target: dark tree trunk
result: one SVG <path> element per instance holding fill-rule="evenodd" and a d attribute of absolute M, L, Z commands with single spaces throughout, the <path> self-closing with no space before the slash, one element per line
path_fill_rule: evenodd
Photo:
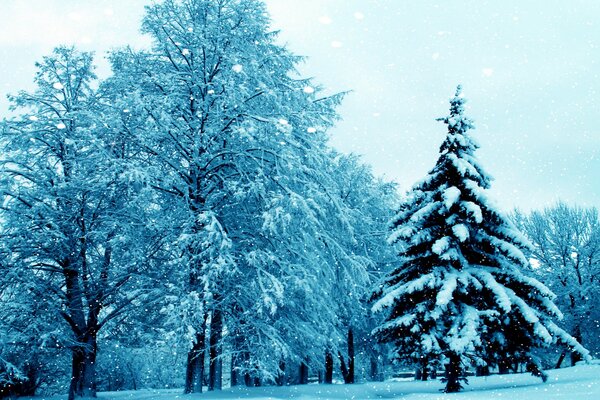
<path fill-rule="evenodd" d="M 328 384 L 332 384 L 333 378 L 333 369 L 334 367 L 333 356 L 329 350 L 327 350 L 325 354 L 325 368 L 324 379 L 323 383 Z"/>
<path fill-rule="evenodd" d="M 347 365 L 345 359 L 341 352 L 338 352 L 338 356 L 340 361 L 340 366 L 343 378 L 345 384 L 350 384 L 354 383 L 355 379 L 354 372 L 355 356 L 354 349 L 354 343 L 353 332 L 351 328 L 348 329 L 347 343 L 348 355 L 349 359 Z"/>
<path fill-rule="evenodd" d="M 489 376 L 490 374 L 489 366 L 485 365 L 487 366 L 477 366 L 476 369 L 476 376 Z"/>
<path fill-rule="evenodd" d="M 509 374 L 510 372 L 511 366 L 512 368 L 510 361 L 506 359 L 501 359 L 498 364 L 499 372 L 499 374 Z"/>
<path fill-rule="evenodd" d="M 244 383 L 246 387 L 253 387 L 254 385 L 254 380 L 250 373 L 249 368 L 246 368 L 246 372 L 244 374 Z M 248 352 L 243 352 L 244 357 L 244 361 L 247 365 L 248 366 L 249 364 L 250 356 Z"/>
<path fill-rule="evenodd" d="M 445 367 L 445 372 L 446 386 L 444 391 L 447 393 L 452 393 L 459 392 L 462 388 L 460 381 L 463 376 L 462 372 L 461 359 L 459 355 L 455 354 L 450 354 L 449 357 L 448 362 Z"/>
<path fill-rule="evenodd" d="M 24 367 L 25 373 L 27 380 L 21 383 L 21 390 L 17 394 L 20 396 L 34 396 L 37 388 L 39 384 L 38 379 L 39 370 L 40 364 L 35 359 L 34 361 L 26 363 Z"/>
<path fill-rule="evenodd" d="M 78 397 L 96 397 L 96 378 L 95 367 L 97 347 L 96 334 L 90 334 L 79 343 L 81 344 L 73 348 L 72 353 L 72 372 L 69 390 L 68 399 L 72 400 Z"/>
<path fill-rule="evenodd" d="M 100 301 L 89 302 L 87 321 L 84 312 L 83 295 L 91 296 L 89 289 L 85 284 L 86 280 L 80 281 L 80 275 L 75 263 L 68 259 L 63 262 L 63 274 L 65 279 L 67 312 L 63 313 L 64 318 L 70 326 L 77 340 L 77 344 L 72 349 L 72 372 L 69 388 L 68 399 L 72 400 L 78 397 L 96 397 L 95 367 L 97 348 L 98 317 L 101 305 Z M 101 298 L 101 292 L 97 295 Z"/>
<path fill-rule="evenodd" d="M 209 378 L 208 389 L 209 391 L 222 390 L 222 371 L 221 348 L 221 343 L 223 324 L 221 310 L 215 309 L 212 314 L 209 344 L 209 353 L 210 357 L 209 364 Z"/>
<path fill-rule="evenodd" d="M 192 348 L 188 353 L 186 371 L 186 378 L 184 392 L 185 394 L 194 393 L 202 393 L 202 384 L 204 373 L 205 343 L 205 335 L 204 328 L 202 328 L 202 332 L 196 334 L 196 339 Z"/>
<path fill-rule="evenodd" d="M 429 378 L 429 363 L 427 357 L 423 357 L 420 361 L 418 368 L 415 375 L 415 379 L 418 380 L 423 381 L 427 381 Z"/>
<path fill-rule="evenodd" d="M 248 355 L 246 350 L 244 350 L 245 338 L 243 331 L 243 321 L 240 326 L 236 328 L 232 336 L 232 348 L 231 371 L 231 386 L 234 387 L 244 384 L 244 380 L 242 372 L 242 368 L 244 365 L 244 361 L 248 361 Z M 234 307 L 234 312 L 241 313 L 240 309 Z"/>
<path fill-rule="evenodd" d="M 299 368 L 299 384 L 308 384 L 309 372 L 309 371 L 307 363 L 308 362 L 302 361 Z"/>
<path fill-rule="evenodd" d="M 246 387 L 257 387 L 261 386 L 261 381 L 259 377 L 257 376 L 253 376 L 249 373 L 244 374 L 244 380 Z"/>
<path fill-rule="evenodd" d="M 378 355 L 372 354 L 370 358 L 370 370 L 369 377 L 370 375 L 370 380 L 374 382 L 382 382 L 384 379 L 380 362 Z"/>
<path fill-rule="evenodd" d="M 555 366 L 555 369 L 560 369 L 563 362 L 566 357 L 567 353 L 567 351 L 563 351 L 560 355 Z"/>
<path fill-rule="evenodd" d="M 427 365 L 423 365 L 421 368 L 421 374 L 420 380 L 423 381 L 427 381 L 429 378 L 429 372 L 428 367 Z"/>
<path fill-rule="evenodd" d="M 232 387 L 237 386 L 244 385 L 248 387 L 252 386 L 251 377 L 247 370 L 247 365 L 249 358 L 248 352 L 244 350 L 240 350 L 240 347 L 237 347 L 237 351 L 234 350 L 234 355 L 232 358 L 231 385 Z M 242 372 L 242 367 L 246 367 L 246 372 Z"/>
<path fill-rule="evenodd" d="M 571 353 L 571 366 L 575 366 L 577 362 L 582 361 L 582 357 L 580 353 L 574 351 L 572 352 Z M 582 338 L 581 329 L 579 325 L 576 325 L 573 331 L 573 336 L 581 345 L 582 343 Z"/>
<path fill-rule="evenodd" d="M 240 385 L 241 381 L 238 366 L 239 368 L 239 359 L 238 361 L 239 355 L 235 353 L 235 349 L 234 351 L 234 355 L 232 356 L 230 374 L 230 383 L 231 387 L 235 387 Z"/>
<path fill-rule="evenodd" d="M 285 370 L 285 366 L 286 366 L 284 361 L 280 361 L 279 364 L 279 369 L 278 374 L 276 380 L 276 385 L 279 386 L 283 386 L 285 383 L 286 375 Z"/>

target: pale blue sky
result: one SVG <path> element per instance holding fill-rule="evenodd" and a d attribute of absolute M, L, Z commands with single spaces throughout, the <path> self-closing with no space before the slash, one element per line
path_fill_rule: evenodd
<path fill-rule="evenodd" d="M 600 114 L 600 1 L 509 1 L 295 0 L 268 0 L 274 28 L 282 30 L 281 39 L 295 52 L 309 57 L 301 69 L 304 74 L 316 77 L 329 91 L 353 90 L 340 109 L 343 119 L 331 133 L 333 144 L 341 150 L 363 154 L 376 173 L 398 181 L 404 189 L 408 188 L 434 165 L 445 127 L 434 119 L 447 114 L 447 102 L 457 84 L 462 82 L 468 102 L 468 111 L 477 126 L 475 134 L 481 145 L 478 155 L 485 168 L 496 178 L 490 195 L 506 211 L 515 206 L 527 209 L 544 207 L 559 199 L 583 205 L 600 206 L 600 125 L 595 120 Z M 60 43 L 75 43 L 87 50 L 97 50 L 99 59 L 107 49 L 129 43 L 142 47 L 146 42 L 137 32 L 145 0 L 0 0 L 0 115 L 6 115 L 6 93 L 30 87 L 34 70 L 33 63 Z"/>

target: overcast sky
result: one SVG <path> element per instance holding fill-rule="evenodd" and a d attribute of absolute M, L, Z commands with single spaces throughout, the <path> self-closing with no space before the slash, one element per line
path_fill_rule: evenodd
<path fill-rule="evenodd" d="M 435 118 L 446 115 L 449 99 L 458 83 L 463 84 L 469 112 L 477 127 L 474 133 L 481 145 L 478 155 L 484 167 L 496 178 L 490 195 L 505 210 L 517 207 L 527 210 L 547 206 L 560 199 L 576 204 L 600 207 L 600 65 L 600 1 L 590 0 L 501 1 L 305 0 L 268 0 L 274 28 L 282 31 L 280 37 L 295 53 L 308 56 L 301 73 L 314 77 L 330 91 L 353 90 L 340 109 L 343 120 L 331 133 L 333 144 L 341 151 L 361 153 L 377 174 L 397 181 L 406 190 L 433 167 L 446 130 Z M 6 94 L 31 86 L 35 62 L 59 44 L 72 43 L 98 54 L 101 73 L 108 73 L 101 55 L 110 48 L 130 44 L 141 48 L 148 42 L 137 32 L 146 0 L 0 0 L 0 116 L 7 115 Z"/>

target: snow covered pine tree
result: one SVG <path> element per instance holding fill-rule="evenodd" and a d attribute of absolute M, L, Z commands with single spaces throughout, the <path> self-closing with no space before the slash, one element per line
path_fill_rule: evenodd
<path fill-rule="evenodd" d="M 465 102 L 459 85 L 450 103 L 450 116 L 440 119 L 448 126 L 448 133 L 440 149 L 440 156 L 435 166 L 425 179 L 413 187 L 392 223 L 392 232 L 388 240 L 400 248 L 399 265 L 387 275 L 375 293 L 374 312 L 390 309 L 387 318 L 373 333 L 382 342 L 392 342 L 396 359 L 407 358 L 416 364 L 436 367 L 445 364 L 446 380 L 445 392 L 457 392 L 462 388 L 461 381 L 465 381 L 464 365 L 498 366 L 506 362 L 516 365 L 524 362 L 535 375 L 546 378 L 532 352 L 533 348 L 561 343 L 589 358 L 588 352 L 572 337 L 553 322 L 554 318 L 560 319 L 562 315 L 554 303 L 555 295 L 540 282 L 523 274 L 529 263 L 522 251 L 530 245 L 507 218 L 492 205 L 484 192 L 490 185 L 491 177 L 486 174 L 473 155 L 478 146 L 468 132 L 473 126 L 472 121 L 463 115 Z"/>

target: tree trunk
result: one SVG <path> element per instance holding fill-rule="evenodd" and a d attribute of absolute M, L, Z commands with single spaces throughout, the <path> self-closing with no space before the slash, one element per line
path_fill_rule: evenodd
<path fill-rule="evenodd" d="M 235 353 L 235 348 L 234 350 L 234 354 L 232 357 L 230 371 L 230 383 L 231 387 L 235 387 L 239 385 L 241 381 L 239 378 L 239 372 L 237 368 L 238 366 L 238 362 L 237 358 L 240 357 L 236 354 Z"/>
<path fill-rule="evenodd" d="M 333 369 L 334 367 L 333 356 L 329 350 L 327 350 L 325 354 L 325 368 L 324 379 L 323 383 L 328 384 L 332 384 L 333 378 Z"/>
<path fill-rule="evenodd" d="M 254 380 L 252 376 L 251 375 L 249 367 L 248 369 L 250 358 L 250 354 L 247 352 L 243 352 L 245 353 L 242 353 L 244 357 L 244 362 L 246 363 L 247 367 L 245 372 L 243 376 L 244 376 L 244 383 L 246 387 L 253 387 L 254 385 Z"/>
<path fill-rule="evenodd" d="M 96 334 L 90 334 L 79 343 L 81 344 L 73 348 L 72 353 L 72 373 L 68 397 L 69 400 L 73 400 L 77 397 L 86 397 L 84 398 L 96 397 L 96 379 L 95 367 L 97 347 Z"/>
<path fill-rule="evenodd" d="M 245 373 L 244 374 L 244 383 L 246 387 L 251 387 L 253 386 L 253 382 L 252 378 L 248 372 L 247 372 Z"/>
<path fill-rule="evenodd" d="M 202 393 L 202 387 L 204 372 L 205 337 L 204 327 L 201 332 L 196 334 L 196 339 L 192 349 L 188 353 L 186 371 L 186 378 L 184 392 L 185 394 L 194 393 Z"/>
<path fill-rule="evenodd" d="M 485 365 L 487 366 L 477 366 L 476 369 L 476 376 L 489 376 L 490 374 L 489 366 Z"/>
<path fill-rule="evenodd" d="M 242 373 L 242 368 L 240 367 L 245 367 L 247 371 L 247 369 L 247 365 L 245 365 L 249 359 L 249 355 L 247 351 L 241 350 L 241 346 L 236 346 L 234 349 L 234 353 L 232 357 L 231 372 L 231 386 L 233 387 L 243 385 L 250 386 L 250 376 L 246 370 L 246 372 Z"/>
<path fill-rule="evenodd" d="M 285 384 L 286 376 L 285 369 L 286 365 L 284 361 L 283 360 L 279 362 L 279 370 L 276 379 L 276 385 L 278 386 L 282 386 Z"/>
<path fill-rule="evenodd" d="M 244 383 L 243 375 L 241 371 L 244 361 L 248 361 L 248 356 L 247 352 L 244 348 L 245 342 L 245 337 L 243 332 L 244 328 L 243 320 L 235 329 L 232 336 L 232 347 L 231 370 L 231 379 L 230 383 L 232 387 L 238 386 Z M 239 307 L 234 307 L 234 312 L 241 314 L 242 312 Z"/>
<path fill-rule="evenodd" d="M 374 382 L 383 382 L 384 380 L 383 374 L 381 366 L 380 358 L 377 354 L 372 354 L 370 358 L 370 370 L 369 377 L 370 375 L 370 380 Z"/>
<path fill-rule="evenodd" d="M 567 351 L 563 351 L 560 355 L 555 366 L 555 369 L 560 369 L 563 362 L 566 357 L 567 353 Z"/>
<path fill-rule="evenodd" d="M 462 374 L 461 359 L 459 355 L 453 353 L 449 355 L 448 362 L 445 367 L 445 372 L 446 386 L 444 391 L 447 393 L 453 393 L 458 392 L 463 388 L 460 382 L 461 378 L 463 378 Z"/>
<path fill-rule="evenodd" d="M 209 363 L 209 378 L 208 389 L 209 391 L 222 390 L 222 371 L 221 348 L 221 343 L 223 324 L 221 310 L 215 309 L 212 314 L 209 343 L 209 354 L 210 358 Z"/>
<path fill-rule="evenodd" d="M 579 325 L 576 325 L 573 330 L 573 336 L 581 345 L 582 343 L 582 338 L 581 329 Z M 582 357 L 580 353 L 574 351 L 572 352 L 571 353 L 571 366 L 575 366 L 578 362 L 582 360 Z"/>
<path fill-rule="evenodd" d="M 501 359 L 498 364 L 499 372 L 499 374 L 508 374 L 510 373 L 511 365 L 510 361 L 509 361 L 505 359 Z"/>
<path fill-rule="evenodd" d="M 427 381 L 429 378 L 429 374 L 428 365 L 426 364 L 421 367 L 421 381 Z"/>
<path fill-rule="evenodd" d="M 347 342 L 348 354 L 348 365 L 346 365 L 346 361 L 343 355 L 338 351 L 338 355 L 340 362 L 340 366 L 345 385 L 354 383 L 355 379 L 354 372 L 355 356 L 354 349 L 354 343 L 353 332 L 350 327 L 348 330 Z"/>
<path fill-rule="evenodd" d="M 427 357 L 423 357 L 420 361 L 418 365 L 418 368 L 415 375 L 415 379 L 418 380 L 423 381 L 427 381 L 429 378 L 429 364 L 428 359 Z"/>
<path fill-rule="evenodd" d="M 39 384 L 39 380 L 38 378 L 40 365 L 36 358 L 30 362 L 27 362 L 24 367 L 24 372 L 28 380 L 21 382 L 20 391 L 16 394 L 19 396 L 35 396 L 35 392 Z"/>
<path fill-rule="evenodd" d="M 308 362 L 302 361 L 299 368 L 299 384 L 308 384 L 309 372 L 309 371 L 307 363 Z"/>

